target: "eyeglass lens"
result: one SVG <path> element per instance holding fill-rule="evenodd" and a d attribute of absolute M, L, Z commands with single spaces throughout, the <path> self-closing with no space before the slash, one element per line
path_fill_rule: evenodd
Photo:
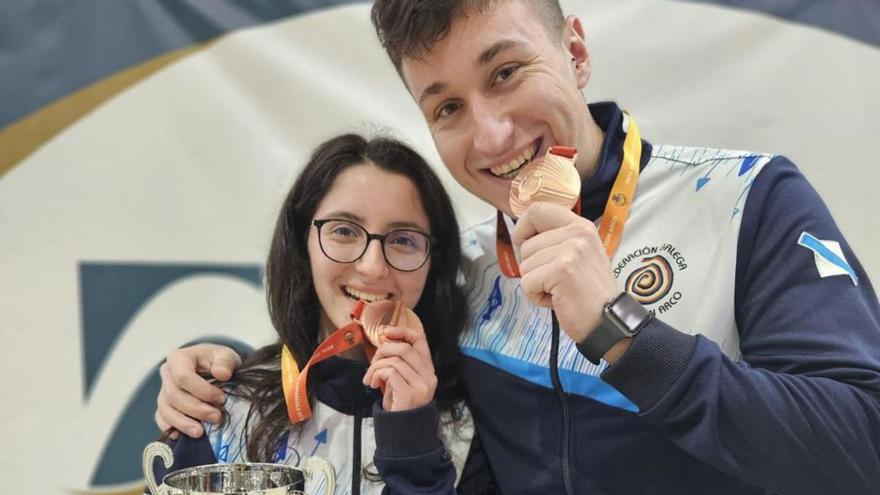
<path fill-rule="evenodd" d="M 322 249 L 327 256 L 337 262 L 352 262 L 360 258 L 366 251 L 369 239 L 368 232 L 361 226 L 356 223 L 345 220 L 328 220 L 320 227 L 319 232 Z M 424 263 L 428 255 L 430 242 L 428 238 L 424 233 L 413 230 L 402 229 L 391 231 L 384 235 L 382 246 L 386 260 L 393 267 L 399 270 L 408 271 L 417 269 Z"/>

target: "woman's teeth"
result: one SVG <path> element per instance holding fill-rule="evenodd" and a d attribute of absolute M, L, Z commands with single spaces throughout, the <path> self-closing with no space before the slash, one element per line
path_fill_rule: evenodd
<path fill-rule="evenodd" d="M 523 151 L 520 155 L 516 157 L 506 164 L 491 168 L 489 172 L 498 177 L 502 177 L 509 178 L 515 176 L 518 171 L 534 157 L 538 149 L 537 143 L 528 149 Z"/>
<path fill-rule="evenodd" d="M 389 293 L 377 294 L 369 293 L 353 289 L 348 287 L 344 287 L 344 291 L 350 298 L 362 300 L 368 302 L 372 302 L 376 301 L 390 298 L 391 294 Z"/>

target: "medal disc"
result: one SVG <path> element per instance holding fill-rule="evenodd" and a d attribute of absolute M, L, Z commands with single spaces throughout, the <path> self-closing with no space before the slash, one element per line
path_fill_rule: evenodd
<path fill-rule="evenodd" d="M 579 197 L 581 184 L 580 179 L 572 158 L 553 154 L 548 151 L 546 155 L 533 161 L 525 167 L 513 181 L 510 190 L 509 204 L 515 218 L 520 217 L 533 202 L 549 202 L 571 209 L 576 203 Z"/>
<path fill-rule="evenodd" d="M 423 331 L 423 327 L 417 315 L 399 300 L 382 300 L 367 304 L 364 308 L 360 321 L 367 339 L 376 347 L 386 341 L 382 331 L 382 326 L 400 326 Z"/>

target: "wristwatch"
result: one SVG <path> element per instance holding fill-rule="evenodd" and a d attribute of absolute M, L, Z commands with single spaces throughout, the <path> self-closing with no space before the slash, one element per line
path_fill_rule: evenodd
<path fill-rule="evenodd" d="M 625 291 L 604 305 L 601 321 L 597 328 L 583 341 L 577 344 L 578 351 L 594 364 L 598 365 L 602 357 L 621 339 L 636 336 L 650 319 L 654 316 L 642 307 L 643 306 Z"/>

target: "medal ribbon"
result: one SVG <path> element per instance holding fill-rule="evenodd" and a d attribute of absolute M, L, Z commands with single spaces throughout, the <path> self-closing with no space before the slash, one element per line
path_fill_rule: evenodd
<path fill-rule="evenodd" d="M 357 346 L 363 344 L 369 361 L 376 352 L 376 347 L 367 339 L 363 328 L 358 321 L 365 305 L 364 301 L 358 301 L 352 309 L 351 316 L 353 321 L 332 333 L 322 342 L 317 347 L 306 365 L 301 372 L 292 354 L 285 344 L 282 349 L 281 366 L 282 385 L 290 423 L 295 424 L 311 418 L 312 413 L 307 394 L 307 382 L 308 372 L 312 365 L 344 352 Z"/>
<path fill-rule="evenodd" d="M 599 236 L 609 258 L 614 254 L 621 239 L 624 227 L 628 216 L 640 173 L 640 163 L 642 150 L 640 133 L 634 119 L 627 113 L 629 123 L 623 147 L 623 156 L 620 168 L 611 190 L 598 230 Z M 500 269 L 507 278 L 517 278 L 521 276 L 510 236 L 502 212 L 498 210 L 496 226 L 497 237 L 496 246 Z M 573 158 L 574 148 L 555 146 L 550 149 L 550 153 Z M 572 210 L 580 216 L 580 197 Z"/>

